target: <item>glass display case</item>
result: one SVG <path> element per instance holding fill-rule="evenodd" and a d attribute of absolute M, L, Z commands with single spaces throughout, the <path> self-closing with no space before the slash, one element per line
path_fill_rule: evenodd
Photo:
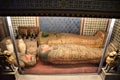
<path fill-rule="evenodd" d="M 0 43 L 1 53 L 5 54 L 9 54 L 12 55 L 8 57 L 9 61 L 13 61 L 10 64 L 17 67 L 21 73 L 30 74 L 62 74 L 69 73 L 67 74 L 74 73 L 96 73 L 100 72 L 102 67 L 106 66 L 106 59 L 108 55 L 110 52 L 118 50 L 120 45 L 119 37 L 120 25 L 120 20 L 118 19 L 106 18 L 102 18 L 80 17 L 58 17 L 54 16 L 50 17 L 36 16 L 11 16 L 9 17 L 1 17 L 2 21 L 4 22 L 3 27 L 1 25 L 0 29 L 1 31 L 0 36 L 1 41 Z"/>

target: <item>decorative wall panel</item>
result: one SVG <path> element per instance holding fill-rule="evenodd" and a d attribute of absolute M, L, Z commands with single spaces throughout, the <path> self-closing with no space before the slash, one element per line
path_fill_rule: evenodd
<path fill-rule="evenodd" d="M 81 31 L 81 35 L 93 35 L 99 30 L 107 31 L 105 30 L 107 30 L 109 21 L 108 20 L 110 19 L 100 18 L 82 18 L 82 25 L 81 22 L 81 18 L 71 17 L 40 17 L 40 22 L 38 19 L 39 17 L 28 17 L 22 16 L 24 17 L 11 17 L 12 23 L 14 30 L 14 34 L 15 32 L 15 28 L 16 30 L 18 26 L 39 26 L 40 24 L 41 28 L 41 31 L 50 32 L 60 32 L 71 33 L 80 34 L 80 30 Z"/>
<path fill-rule="evenodd" d="M 13 1 L 9 0 L 0 0 L 0 11 L 1 9 L 0 15 L 31 15 L 52 16 L 56 16 L 56 12 L 58 16 L 68 16 L 68 14 L 71 16 L 77 16 L 81 17 L 79 16 L 86 17 L 120 17 L 120 0 L 11 0 Z"/>
<path fill-rule="evenodd" d="M 12 0 L 12 3 L 11 0 L 7 0 L 7 2 L 3 0 L 0 1 L 1 2 L 0 5 L 0 9 L 7 9 L 5 8 L 10 9 L 80 9 L 84 10 L 82 9 L 87 10 L 96 10 L 105 11 L 105 10 L 109 11 L 114 10 L 115 12 L 118 8 L 119 9 L 119 5 L 120 1 L 119 0 L 113 1 L 115 0 Z M 119 11 L 120 11 L 120 10 L 117 10 Z"/>
<path fill-rule="evenodd" d="M 82 26 L 83 28 L 83 35 L 93 35 L 99 30 L 101 30 L 106 31 L 108 26 L 108 20 L 110 19 L 100 18 L 84 18 L 84 25 Z"/>
<path fill-rule="evenodd" d="M 41 31 L 48 32 L 57 32 L 60 33 L 58 32 L 68 33 L 72 33 L 79 34 L 80 32 L 80 18 L 66 17 L 40 17 L 40 21 Z"/>
<path fill-rule="evenodd" d="M 112 44 L 113 43 L 116 48 L 120 48 L 120 19 L 117 19 L 114 26 L 112 35 L 111 40 Z"/>
<path fill-rule="evenodd" d="M 30 26 L 37 26 L 36 18 L 38 17 L 27 17 L 23 16 L 25 17 L 11 17 L 13 29 L 14 29 L 14 34 L 16 29 L 18 30 L 18 27 L 21 26 L 27 26 L 25 27 Z"/>

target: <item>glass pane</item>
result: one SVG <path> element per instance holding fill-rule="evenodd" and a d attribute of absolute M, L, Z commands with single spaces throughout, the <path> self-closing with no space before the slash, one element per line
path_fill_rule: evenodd
<path fill-rule="evenodd" d="M 110 22 L 111 24 L 111 19 L 103 18 L 93 18 L 73 17 L 50 17 L 30 16 L 12 16 L 11 19 L 13 31 L 15 37 L 18 59 L 20 63 L 20 67 L 22 68 L 23 73 L 36 74 L 51 74 L 80 73 L 97 73 L 100 61 L 103 54 L 103 51 L 106 39 L 108 34 L 109 28 Z M 118 38 L 115 38 L 116 32 L 115 30 L 119 30 L 114 28 L 113 33 L 111 40 L 111 42 L 115 43 L 116 42 Z M 107 50 L 106 56 L 108 53 L 109 55 L 109 50 Z M 9 31 L 7 27 L 5 31 Z M 105 67 L 106 63 L 102 66 Z M 111 48 L 112 47 L 108 47 L 108 49 Z M 117 24 L 120 22 L 116 22 Z"/>
<path fill-rule="evenodd" d="M 108 47 L 107 54 L 108 56 L 106 58 L 106 64 L 105 68 L 101 69 L 108 73 L 120 73 L 120 68 L 119 70 L 120 64 L 119 66 L 120 56 L 119 58 L 120 52 L 120 20 L 118 19 L 116 19 L 114 25 L 112 35 L 109 46 Z"/>
<path fill-rule="evenodd" d="M 5 73 L 5 74 L 11 72 L 17 71 L 17 67 L 15 66 L 18 66 L 17 59 L 16 61 L 16 56 L 14 50 L 15 50 L 14 47 L 12 37 L 11 39 L 10 34 L 7 22 L 6 18 L 1 16 L 0 19 L 0 72 Z"/>

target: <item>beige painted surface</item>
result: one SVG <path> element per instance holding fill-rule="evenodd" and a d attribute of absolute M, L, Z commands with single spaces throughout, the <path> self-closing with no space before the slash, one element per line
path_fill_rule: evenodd
<path fill-rule="evenodd" d="M 93 74 L 72 74 L 68 75 L 20 75 L 21 79 L 22 80 L 102 80 L 100 76 L 101 75 Z"/>

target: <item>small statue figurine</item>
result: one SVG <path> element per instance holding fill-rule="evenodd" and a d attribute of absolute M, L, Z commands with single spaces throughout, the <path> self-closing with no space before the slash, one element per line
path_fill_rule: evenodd
<path fill-rule="evenodd" d="M 106 59 L 106 67 L 105 68 L 106 72 L 109 72 L 112 68 L 114 71 L 115 66 L 116 68 L 119 62 L 119 59 L 118 50 L 116 51 L 112 51 L 114 52 L 109 53 L 108 57 Z"/>
<path fill-rule="evenodd" d="M 2 71 L 9 71 L 7 72 L 11 71 L 10 72 L 12 71 L 13 72 L 15 68 L 13 64 L 14 60 L 15 60 L 13 56 L 11 55 L 14 53 L 8 50 L 3 51 L 5 52 L 1 52 L 0 57 L 1 61 L 0 59 L 0 64 Z M 1 71 L 0 70 L 0 72 L 1 72 Z"/>

